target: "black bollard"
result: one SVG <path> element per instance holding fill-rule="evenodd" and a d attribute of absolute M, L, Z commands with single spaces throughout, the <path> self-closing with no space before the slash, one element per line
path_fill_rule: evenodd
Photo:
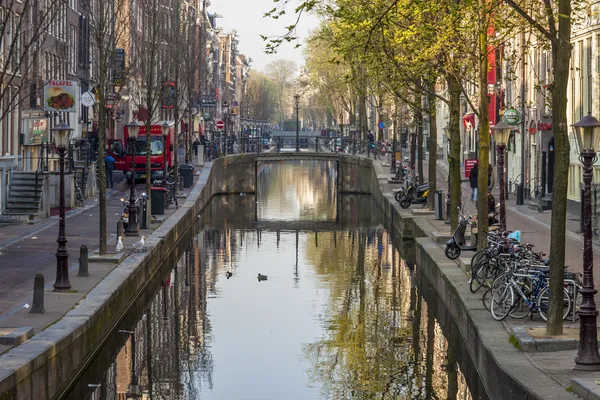
<path fill-rule="evenodd" d="M 124 235 L 124 224 L 122 220 L 119 220 L 117 223 L 117 233 L 116 231 L 117 238 L 119 237 L 123 237 Z"/>
<path fill-rule="evenodd" d="M 34 279 L 34 284 L 33 303 L 31 308 L 30 313 L 37 314 L 45 314 L 44 301 L 44 275 L 37 273 Z"/>
<path fill-rule="evenodd" d="M 80 248 L 79 269 L 77 277 L 89 277 L 88 266 L 88 248 L 86 245 L 82 245 Z"/>

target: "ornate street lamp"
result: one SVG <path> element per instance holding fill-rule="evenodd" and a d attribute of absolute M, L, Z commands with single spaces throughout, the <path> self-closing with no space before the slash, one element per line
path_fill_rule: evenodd
<path fill-rule="evenodd" d="M 68 269 L 69 267 L 68 262 L 69 254 L 66 246 L 67 242 L 65 228 L 65 182 L 64 178 L 65 170 L 65 157 L 71 133 L 74 130 L 65 123 L 61 122 L 52 129 L 54 136 L 58 153 L 60 158 L 59 163 L 60 178 L 59 183 L 59 221 L 58 248 L 56 254 L 57 265 L 56 266 L 56 280 L 54 284 L 54 291 L 60 291 L 69 290 L 71 287 Z"/>
<path fill-rule="evenodd" d="M 140 129 L 142 126 L 139 122 L 134 120 L 127 125 L 128 131 L 128 143 L 131 153 L 130 176 L 130 192 L 129 207 L 127 228 L 125 232 L 127 236 L 138 236 L 137 225 L 137 212 L 135 202 L 135 158 L 136 142 Z"/>
<path fill-rule="evenodd" d="M 300 128 L 299 124 L 299 120 L 300 100 L 300 96 L 301 95 L 298 94 L 294 95 L 295 102 L 296 118 L 296 152 L 300 152 L 299 141 L 299 128 Z"/>
<path fill-rule="evenodd" d="M 575 370 L 600 370 L 600 358 L 597 339 L 597 319 L 598 313 L 594 298 L 597 291 L 594 286 L 593 277 L 593 266 L 592 231 L 591 184 L 593 177 L 593 165 L 597 159 L 596 152 L 600 143 L 600 122 L 589 113 L 573 126 L 575 137 L 583 168 L 584 195 L 583 200 L 584 232 L 583 273 L 583 287 L 579 292 L 582 297 L 582 303 L 578 313 L 580 317 L 580 336 L 578 353 L 575 359 Z"/>
<path fill-rule="evenodd" d="M 450 174 L 448 170 L 448 188 L 446 198 L 446 215 L 445 224 L 451 224 L 451 206 L 450 183 Z M 443 129 L 445 135 L 448 143 L 447 150 L 447 158 L 449 161 L 449 150 L 450 146 L 449 146 L 451 138 L 451 133 L 450 126 L 447 124 Z"/>
<path fill-rule="evenodd" d="M 506 229 L 506 217 L 505 200 L 506 196 L 505 191 L 505 182 L 504 159 L 504 154 L 512 127 L 503 121 L 499 121 L 492 129 L 494 131 L 494 135 L 498 157 L 498 167 L 500 172 L 499 185 L 500 207 L 499 214 L 500 230 L 505 231 Z"/>
<path fill-rule="evenodd" d="M 167 145 L 169 132 L 169 128 L 170 128 L 169 124 L 165 121 L 161 126 L 161 131 L 163 139 L 163 146 L 164 164 L 163 177 L 162 181 L 165 185 L 167 181 L 168 168 L 167 163 L 168 165 L 167 158 Z"/>

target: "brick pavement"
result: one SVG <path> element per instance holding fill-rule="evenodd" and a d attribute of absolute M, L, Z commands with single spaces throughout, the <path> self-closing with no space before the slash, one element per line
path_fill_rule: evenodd
<path fill-rule="evenodd" d="M 8 225 L 0 227 L 0 268 L 2 272 L 2 280 L 0 280 L 0 321 L 11 310 L 16 306 L 21 306 L 30 299 L 33 286 L 33 277 L 38 273 L 42 273 L 45 277 L 46 284 L 51 286 L 55 280 L 56 262 L 55 252 L 57 248 L 58 224 L 58 217 L 51 217 L 29 225 Z M 90 252 L 98 249 L 98 226 L 99 210 L 96 199 L 90 199 L 85 202 L 84 207 L 67 212 L 66 224 L 67 246 L 69 253 L 69 263 L 72 271 L 78 267 L 79 250 L 81 245 L 86 244 Z M 128 194 L 128 186 L 123 182 L 114 189 L 108 189 L 107 216 L 108 238 L 109 250 L 116 242 L 116 225 L 120 217 L 122 206 L 120 199 Z M 137 193 L 143 190 L 143 185 L 137 185 Z"/>

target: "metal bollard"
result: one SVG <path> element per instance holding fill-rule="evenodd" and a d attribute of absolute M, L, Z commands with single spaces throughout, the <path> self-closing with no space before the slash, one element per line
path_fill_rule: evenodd
<path fill-rule="evenodd" d="M 35 314 L 45 314 L 44 301 L 44 275 L 37 273 L 34 279 L 34 288 L 32 305 L 30 313 Z"/>
<path fill-rule="evenodd" d="M 434 201 L 435 209 L 435 219 L 438 220 L 444 220 L 443 211 L 444 209 L 443 192 L 442 190 L 436 190 L 435 193 Z"/>
<path fill-rule="evenodd" d="M 88 248 L 86 245 L 82 245 L 80 248 L 79 269 L 77 277 L 89 277 L 88 266 Z"/>
<path fill-rule="evenodd" d="M 315 150 L 318 154 L 319 150 L 319 137 L 316 137 L 315 140 Z"/>
<path fill-rule="evenodd" d="M 123 237 L 124 235 L 124 224 L 122 220 L 119 220 L 117 223 L 117 229 L 116 234 L 117 238 L 119 237 Z"/>
<path fill-rule="evenodd" d="M 141 212 L 141 216 L 138 218 L 141 218 L 137 221 L 140 221 L 140 228 L 143 229 L 147 229 L 147 201 L 142 201 Z"/>

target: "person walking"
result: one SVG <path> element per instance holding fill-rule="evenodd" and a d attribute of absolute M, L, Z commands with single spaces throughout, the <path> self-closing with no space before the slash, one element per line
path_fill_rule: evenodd
<path fill-rule="evenodd" d="M 106 187 L 109 188 L 113 188 L 114 184 L 113 183 L 113 175 L 115 160 L 110 154 L 107 154 L 104 159 L 105 164 L 106 176 Z"/>
<path fill-rule="evenodd" d="M 198 154 L 198 147 L 200 144 L 200 140 L 196 137 L 192 145 L 193 147 L 194 154 L 197 158 Z"/>
<path fill-rule="evenodd" d="M 469 180 L 471 189 L 471 193 L 470 200 L 474 202 L 478 201 L 477 200 L 478 174 L 478 162 L 476 161 L 473 167 L 470 172 L 469 176 Z"/>

